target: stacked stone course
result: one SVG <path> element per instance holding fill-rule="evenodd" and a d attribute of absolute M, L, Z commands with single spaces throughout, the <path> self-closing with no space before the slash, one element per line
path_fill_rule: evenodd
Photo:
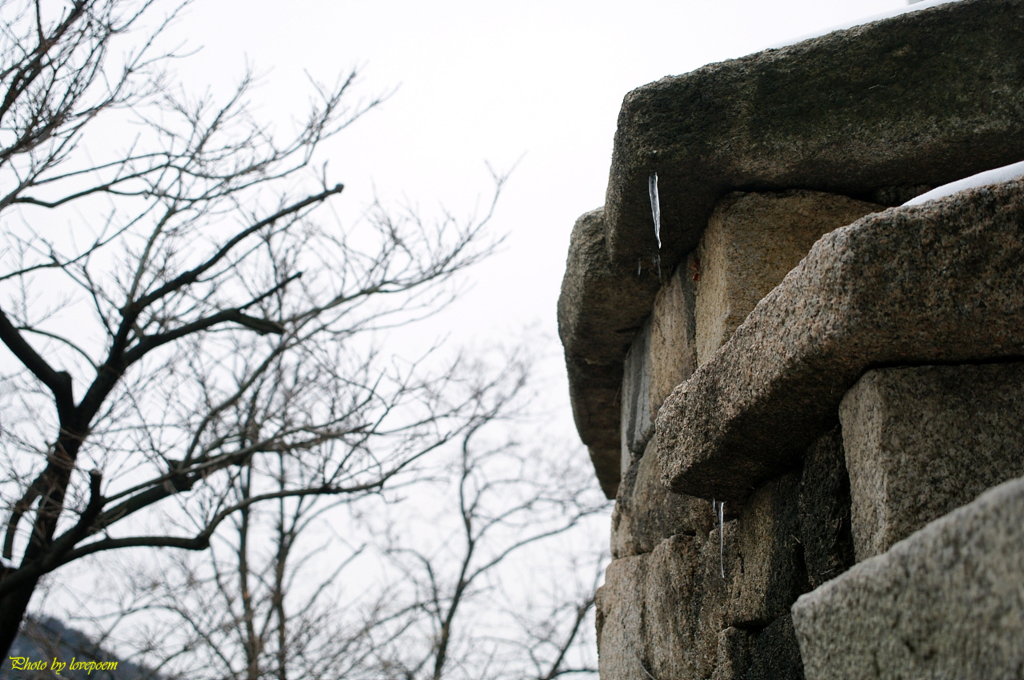
<path fill-rule="evenodd" d="M 897 205 L 944 183 L 1024 159 L 1024 0 L 961 0 L 657 81 L 627 95 L 619 118 L 606 206 L 581 217 L 574 228 L 558 312 L 576 423 L 606 494 L 616 498 L 611 537 L 613 559 L 598 597 L 598 638 L 602 679 L 1024 678 L 1024 243 L 1024 179 L 976 188 L 917 206 Z M 661 202 L 661 245 L 655 236 L 646 184 L 657 172 Z"/>

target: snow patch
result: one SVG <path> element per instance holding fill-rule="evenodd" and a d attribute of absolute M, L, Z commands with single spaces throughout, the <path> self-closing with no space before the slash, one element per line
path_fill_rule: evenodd
<path fill-rule="evenodd" d="M 907 206 L 918 205 L 945 197 L 955 193 L 969 189 L 1008 181 L 1024 176 L 1024 160 L 1017 163 L 986 171 L 946 184 L 914 198 L 902 205 Z"/>

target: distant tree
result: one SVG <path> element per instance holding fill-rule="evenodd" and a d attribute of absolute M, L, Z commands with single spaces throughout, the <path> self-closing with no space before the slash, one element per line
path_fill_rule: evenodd
<path fill-rule="evenodd" d="M 401 602 L 402 617 L 388 624 L 400 631 L 374 647 L 375 662 L 365 676 L 401 680 L 460 678 L 476 680 L 495 678 L 550 680 L 568 674 L 596 676 L 596 644 L 593 638 L 593 604 L 606 561 L 592 543 L 579 542 L 587 533 L 585 525 L 605 526 L 608 503 L 598 490 L 584 456 L 572 456 L 547 442 L 524 422 L 513 423 L 508 429 L 530 431 L 527 443 L 498 435 L 492 420 L 481 421 L 460 436 L 459 445 L 440 474 L 433 476 L 430 490 L 420 489 L 420 497 L 392 506 L 392 512 L 371 514 L 371 527 L 389 519 L 377 532 L 388 537 L 386 554 L 397 570 L 395 601 Z M 574 559 L 569 545 L 580 550 Z"/>
<path fill-rule="evenodd" d="M 0 8 L 0 340 L 8 351 L 0 360 L 0 501 L 5 512 L 0 579 L 0 651 L 9 649 L 41 577 L 85 556 L 128 547 L 206 551 L 221 525 L 243 527 L 261 503 L 289 503 L 289 514 L 304 506 L 303 498 L 373 494 L 421 457 L 464 432 L 478 419 L 483 397 L 456 389 L 457 373 L 385 361 L 372 339 L 378 330 L 400 326 L 446 303 L 448 278 L 488 253 L 482 230 L 491 213 L 459 223 L 449 216 L 432 225 L 407 212 L 397 217 L 376 206 L 357 228 L 320 223 L 318 209 L 343 192 L 318 163 L 317 149 L 380 100 L 347 105 L 354 72 L 331 87 L 312 82 L 315 99 L 293 136 L 283 139 L 255 120 L 246 105 L 254 80 L 247 74 L 226 102 L 179 93 L 165 69 L 174 54 L 158 50 L 162 32 L 181 8 L 144 0 L 11 0 Z"/>
<path fill-rule="evenodd" d="M 248 506 L 239 510 L 214 533 L 210 551 L 195 555 L 181 553 L 131 562 L 120 589 L 90 616 L 82 616 L 95 628 L 106 629 L 109 636 L 167 677 L 197 679 L 232 679 L 358 677 L 374 664 L 377 649 L 405 635 L 408 625 L 392 625 L 407 620 L 412 607 L 399 602 L 391 588 L 372 589 L 340 601 L 339 579 L 343 581 L 359 557 L 374 550 L 373 535 L 338 522 L 337 505 L 353 503 L 353 497 L 309 496 L 281 497 L 260 507 Z M 477 403 L 469 429 L 503 418 L 523 386 L 522 366 L 514 363 L 490 378 L 477 372 L 465 375 L 463 384 L 448 386 L 447 392 L 466 392 Z M 243 466 L 232 480 L 231 494 L 237 504 L 252 496 L 256 487 L 271 490 L 302 486 L 305 471 L 296 452 L 280 451 L 265 459 L 271 466 Z M 395 476 L 388 489 L 415 496 L 429 480 L 429 469 L 421 465 Z M 289 386 L 277 382 L 269 388 L 295 393 Z M 328 520 L 336 530 L 325 537 L 321 530 Z M 253 411 L 252 405 L 240 404 L 242 411 Z M 361 536 L 358 546 L 350 541 Z"/>
<path fill-rule="evenodd" d="M 468 374 L 462 388 L 480 397 L 472 424 L 443 450 L 396 476 L 387 490 L 361 502 L 317 496 L 291 498 L 239 511 L 215 533 L 210 551 L 131 561 L 119 582 L 125 584 L 89 622 L 166 678 L 254 680 L 297 678 L 550 678 L 597 671 L 593 661 L 593 600 L 603 560 L 567 567 L 562 547 L 607 505 L 579 457 L 547 462 L 519 443 L 500 439 L 498 433 L 528 425 L 518 415 L 526 396 L 526 363 L 512 359 L 496 374 L 478 369 Z M 237 498 L 248 498 L 254 485 L 287 486 L 291 476 L 303 474 L 281 454 L 269 470 L 246 469 L 235 480 Z"/>

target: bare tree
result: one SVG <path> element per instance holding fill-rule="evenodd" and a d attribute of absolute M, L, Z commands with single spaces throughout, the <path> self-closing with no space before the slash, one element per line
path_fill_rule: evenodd
<path fill-rule="evenodd" d="M 423 678 L 533 678 L 549 680 L 566 674 L 597 673 L 587 650 L 593 643 L 587 623 L 605 562 L 591 546 L 581 552 L 592 561 L 586 564 L 559 564 L 569 553 L 567 539 L 578 539 L 587 520 L 599 519 L 608 506 L 579 457 L 546 455 L 536 440 L 527 446 L 513 438 L 495 437 L 493 419 L 479 421 L 460 437 L 459 447 L 442 474 L 435 475 L 433 493 L 417 500 L 418 511 L 398 504 L 388 530 L 388 556 L 399 571 L 403 594 L 402 634 L 376 647 L 369 676 L 408 680 Z M 527 423 L 519 422 L 511 429 L 532 431 Z"/>
<path fill-rule="evenodd" d="M 105 637 L 119 638 L 121 649 L 130 649 L 132 658 L 144 659 L 165 677 L 235 679 L 353 677 L 369 668 L 377 649 L 405 633 L 411 608 L 395 608 L 393 594 L 387 589 L 362 592 L 342 600 L 338 582 L 371 545 L 372 535 L 364 535 L 359 546 L 349 541 L 356 535 L 332 509 L 354 503 L 351 495 L 341 498 L 310 495 L 275 499 L 262 507 L 244 506 L 214 534 L 210 551 L 198 554 L 176 553 L 163 560 L 151 558 L 129 564 L 121 589 L 101 614 L 96 606 L 86 620 L 90 628 L 105 629 Z M 500 418 L 522 386 L 521 375 L 514 364 L 492 376 L 467 375 L 461 387 L 477 404 L 470 427 Z M 277 451 L 265 469 L 249 464 L 233 480 L 232 494 L 239 502 L 251 497 L 257 487 L 286 490 L 307 474 L 292 451 Z M 408 468 L 394 478 L 387 489 L 414 494 L 424 481 L 422 468 Z M 329 516 L 331 525 L 342 528 L 326 537 L 316 535 Z M 238 405 L 245 411 L 253 410 L 252 405 Z"/>
<path fill-rule="evenodd" d="M 204 551 L 224 521 L 239 526 L 259 503 L 376 492 L 397 474 L 477 421 L 481 395 L 460 393 L 452 370 L 426 374 L 418 361 L 406 365 L 384 362 L 373 341 L 374 332 L 406 323 L 446 302 L 445 281 L 488 252 L 480 237 L 490 212 L 479 219 L 426 223 L 413 214 L 391 215 L 376 206 L 358 228 L 318 224 L 316 211 L 344 188 L 327 180 L 326 165 L 311 173 L 320 145 L 379 102 L 346 105 L 354 72 L 333 86 L 311 83 L 317 98 L 292 136 L 283 140 L 253 119 L 246 104 L 254 80 L 247 74 L 227 102 L 176 93 L 162 69 L 172 54 L 155 49 L 162 31 L 178 10 L 139 0 L 22 0 L 0 8 L 0 219 L 0 339 L 10 353 L 3 361 L 0 495 L 6 511 L 0 575 L 0 649 L 8 649 L 41 577 L 76 559 L 115 549 L 150 546 Z M 115 64 L 113 45 L 124 37 L 134 46 Z"/>
<path fill-rule="evenodd" d="M 580 561 L 562 563 L 570 543 L 584 548 L 580 534 L 604 525 L 606 505 L 581 457 L 550 461 L 499 433 L 522 429 L 537 433 L 537 425 L 519 414 L 527 398 L 525 364 L 512 359 L 497 373 L 472 370 L 463 387 L 478 396 L 478 409 L 468 429 L 415 469 L 402 472 L 383 492 L 355 503 L 346 498 L 340 514 L 335 499 L 319 497 L 284 498 L 264 507 L 241 510 L 215 534 L 208 553 L 176 553 L 163 560 L 130 563 L 125 587 L 109 605 L 106 619 L 89 618 L 90 628 L 104 628 L 129 654 L 167 677 L 198 679 L 373 678 L 532 678 L 548 680 L 570 674 L 594 676 L 593 597 L 606 560 L 582 549 Z M 265 473 L 251 468 L 235 479 L 237 496 L 248 497 L 256 477 L 269 476 L 274 487 L 299 471 L 282 455 Z M 327 537 L 317 531 L 317 523 L 337 529 Z"/>

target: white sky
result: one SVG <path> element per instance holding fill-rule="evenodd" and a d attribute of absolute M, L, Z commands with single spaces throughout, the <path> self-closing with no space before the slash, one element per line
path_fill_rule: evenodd
<path fill-rule="evenodd" d="M 684 73 L 704 64 L 740 56 L 839 24 L 907 6 L 905 0 L 639 0 L 631 3 L 521 0 L 517 2 L 371 0 L 294 0 L 284 3 L 261 0 L 199 0 L 176 29 L 202 51 L 179 66 L 189 89 L 220 88 L 235 82 L 248 61 L 265 75 L 260 114 L 283 123 L 303 111 L 309 92 L 303 71 L 330 82 L 355 64 L 361 67 L 359 94 L 367 96 L 397 88 L 393 97 L 343 134 L 330 150 L 333 180 L 347 184 L 337 207 L 353 215 L 377 193 L 389 201 L 408 200 L 430 215 L 442 204 L 461 216 L 486 203 L 491 183 L 484 161 L 501 170 L 522 159 L 507 185 L 492 227 L 509 235 L 502 252 L 472 271 L 473 288 L 425 334 L 445 334 L 460 345 L 518 335 L 526 324 L 547 343 L 542 350 L 558 357 L 555 309 L 571 228 L 578 215 L 603 204 L 617 112 L 627 91 L 666 75 Z M 568 420 L 566 389 L 559 360 L 549 366 L 550 391 Z"/>

